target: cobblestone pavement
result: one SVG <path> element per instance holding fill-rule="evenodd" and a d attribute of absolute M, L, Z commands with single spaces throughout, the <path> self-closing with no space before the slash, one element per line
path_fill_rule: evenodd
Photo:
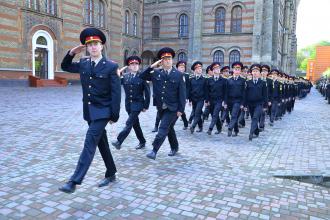
<path fill-rule="evenodd" d="M 306 99 L 297 101 L 294 112 L 261 133 L 260 138 L 248 142 L 248 128 L 241 129 L 239 136 L 228 138 L 225 133 L 209 136 L 205 132 L 191 134 L 187 131 L 182 130 L 183 124 L 179 119 L 176 128 L 180 146 L 179 155 L 173 158 L 167 156 L 169 145 L 166 139 L 155 162 L 145 158 L 155 134 L 151 132 L 155 116 L 155 110 L 152 106 L 148 112 L 141 114 L 141 122 L 147 140 L 148 148 L 141 150 L 134 150 L 137 143 L 134 132 L 130 134 L 120 151 L 111 148 L 118 170 L 118 180 L 108 187 L 98 188 L 96 183 L 103 178 L 105 169 L 101 156 L 97 153 L 84 181 L 73 194 L 60 193 L 58 189 L 72 174 L 82 148 L 87 125 L 82 118 L 81 89 L 78 85 L 65 88 L 0 88 L 0 205 L 0 219 L 168 219 L 330 219 L 330 188 L 313 184 L 282 178 L 275 178 L 274 175 L 330 175 L 330 107 L 314 89 Z M 107 128 L 109 139 L 114 140 L 119 131 L 123 128 L 127 115 L 122 107 L 120 121 L 114 125 Z M 187 112 L 192 111 L 188 105 Z"/>

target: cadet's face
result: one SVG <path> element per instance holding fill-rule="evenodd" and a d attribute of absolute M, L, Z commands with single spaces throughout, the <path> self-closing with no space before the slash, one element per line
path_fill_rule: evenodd
<path fill-rule="evenodd" d="M 213 70 L 213 72 L 215 75 L 219 75 L 220 73 L 220 67 L 215 67 Z"/>
<path fill-rule="evenodd" d="M 131 72 L 135 72 L 134 73 L 139 71 L 139 64 L 137 63 L 131 63 L 128 67 Z"/>
<path fill-rule="evenodd" d="M 227 69 L 222 72 L 224 74 L 222 75 L 228 76 L 229 74 L 229 70 Z"/>
<path fill-rule="evenodd" d="M 195 73 L 199 75 L 202 74 L 202 68 L 203 67 L 199 66 L 195 68 Z"/>
<path fill-rule="evenodd" d="M 267 77 L 268 71 L 267 69 L 262 69 L 262 72 L 261 73 L 263 77 Z"/>
<path fill-rule="evenodd" d="M 173 64 L 173 60 L 172 57 L 164 57 L 163 59 L 162 57 L 162 62 L 163 68 L 168 69 L 170 69 L 171 68 Z"/>
<path fill-rule="evenodd" d="M 209 76 L 213 76 L 213 71 L 211 70 L 209 70 L 208 73 Z"/>
<path fill-rule="evenodd" d="M 96 41 L 91 41 L 93 42 L 87 43 L 86 47 L 87 45 L 87 50 L 89 53 L 91 57 L 97 57 L 101 56 L 102 51 L 103 47 L 103 46 L 100 42 Z"/>
<path fill-rule="evenodd" d="M 252 76 L 255 78 L 260 78 L 260 70 L 256 69 L 253 69 L 252 72 Z"/>
<path fill-rule="evenodd" d="M 241 67 L 237 66 L 234 66 L 233 71 L 234 76 L 235 75 L 239 75 L 241 72 Z"/>
<path fill-rule="evenodd" d="M 181 73 L 185 72 L 185 66 L 183 65 L 179 65 L 178 67 L 178 71 L 183 72 Z"/>

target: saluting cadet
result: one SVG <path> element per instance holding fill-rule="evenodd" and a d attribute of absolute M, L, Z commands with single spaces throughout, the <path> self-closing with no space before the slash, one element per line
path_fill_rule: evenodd
<path fill-rule="evenodd" d="M 119 117 L 121 96 L 120 79 L 117 73 L 118 69 L 118 65 L 102 56 L 102 52 L 103 46 L 106 42 L 106 38 L 102 31 L 95 28 L 86 28 L 81 32 L 80 37 L 81 45 L 74 48 L 69 51 L 64 58 L 61 64 L 61 68 L 65 71 L 73 73 L 80 73 L 80 77 L 83 94 L 83 112 L 84 118 L 87 122 L 89 127 L 87 131 L 83 149 L 74 173 L 66 184 L 59 188 L 59 190 L 68 193 L 73 193 L 77 186 L 81 184 L 92 162 L 97 145 L 101 154 L 107 169 L 105 174 L 105 178 L 99 183 L 99 187 L 105 186 L 116 179 L 115 173 L 117 172 L 110 150 L 105 128 L 108 123 L 114 123 L 118 121 Z M 91 57 L 80 59 L 80 62 L 72 62 L 74 56 L 82 52 L 86 47 Z"/>
<path fill-rule="evenodd" d="M 206 78 L 202 76 L 202 62 L 198 61 L 195 61 L 190 69 L 194 71 L 194 75 L 190 80 L 189 96 L 188 97 L 190 105 L 192 104 L 194 114 L 194 118 L 191 125 L 190 130 L 191 133 L 194 133 L 195 128 L 198 124 L 200 129 L 196 132 L 202 132 L 203 128 L 202 114 L 202 110 L 204 105 L 204 103 L 207 98 L 207 80 Z"/>
<path fill-rule="evenodd" d="M 139 143 L 136 149 L 141 149 L 145 147 L 146 141 L 143 134 L 138 117 L 141 112 L 145 112 L 149 107 L 150 101 L 150 88 L 147 82 L 138 77 L 141 62 L 141 58 L 137 56 L 131 56 L 126 59 L 126 64 L 128 67 L 128 71 L 122 78 L 122 84 L 124 88 L 126 96 L 125 101 L 125 109 L 129 116 L 126 122 L 126 126 L 124 128 L 119 134 L 116 141 L 111 144 L 119 150 L 122 144 L 129 134 L 132 128 L 133 128 L 138 139 Z"/>
<path fill-rule="evenodd" d="M 222 107 L 227 108 L 227 103 L 226 105 L 227 99 L 226 93 L 227 87 L 227 80 L 224 78 L 220 76 L 220 70 L 221 64 L 218 62 L 213 62 L 210 67 L 213 72 L 213 77 L 208 78 L 207 89 L 208 87 L 207 93 L 208 91 L 207 99 L 206 101 L 212 115 L 212 120 L 209 126 L 208 132 L 207 132 L 210 136 L 215 125 L 217 125 L 217 130 L 216 134 L 219 134 L 221 132 L 222 126 L 219 116 L 220 111 Z"/>
<path fill-rule="evenodd" d="M 250 131 L 249 138 L 250 142 L 254 137 L 258 137 L 259 135 L 259 131 L 258 124 L 263 108 L 267 107 L 267 89 L 266 82 L 262 81 L 260 78 L 260 74 L 261 68 L 260 64 L 254 64 L 252 65 L 251 65 L 250 69 L 252 73 L 252 80 L 248 80 L 246 83 L 245 93 L 245 97 L 244 102 L 248 107 L 250 111 L 251 117 L 251 126 Z"/>
<path fill-rule="evenodd" d="M 172 48 L 164 47 L 158 53 L 158 61 L 150 66 L 147 70 L 138 75 L 145 80 L 152 81 L 153 85 L 154 100 L 160 116 L 160 123 L 158 132 L 152 144 L 153 148 L 151 152 L 146 155 L 149 158 L 155 160 L 158 151 L 167 136 L 170 144 L 171 150 L 168 156 L 175 156 L 179 149 L 179 145 L 174 128 L 175 123 L 178 117 L 182 115 L 185 109 L 186 99 L 186 88 L 183 75 L 177 69 L 173 67 L 173 58 L 175 57 L 175 53 Z M 153 68 L 157 66 L 161 61 L 162 65 L 162 69 L 156 69 L 152 72 Z"/>

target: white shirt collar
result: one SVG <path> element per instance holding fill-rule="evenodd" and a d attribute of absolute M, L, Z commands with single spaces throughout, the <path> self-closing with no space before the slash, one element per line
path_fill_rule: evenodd
<path fill-rule="evenodd" d="M 102 54 L 98 59 L 94 60 L 95 64 L 95 67 L 103 57 Z M 92 58 L 91 61 L 93 61 Z"/>

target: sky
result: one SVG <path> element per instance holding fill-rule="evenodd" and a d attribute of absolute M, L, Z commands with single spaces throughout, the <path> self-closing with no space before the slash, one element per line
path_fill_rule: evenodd
<path fill-rule="evenodd" d="M 300 49 L 323 40 L 327 40 L 330 41 L 330 0 L 301 0 L 298 7 L 297 28 L 296 32 L 297 36 L 298 49 Z"/>

